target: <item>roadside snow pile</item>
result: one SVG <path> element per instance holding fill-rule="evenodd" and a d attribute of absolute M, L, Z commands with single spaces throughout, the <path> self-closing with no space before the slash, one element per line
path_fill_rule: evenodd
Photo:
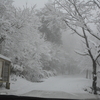
<path fill-rule="evenodd" d="M 38 69 L 38 68 L 33 69 L 33 68 L 21 66 L 16 64 L 12 64 L 11 70 L 11 74 L 13 74 L 10 76 L 19 76 L 26 79 L 27 80 L 33 82 L 42 82 L 42 79 L 51 77 L 56 75 L 58 73 L 54 70 L 47 70 L 49 71 L 45 70 L 44 70 L 41 68 Z M 15 78 L 11 80 L 17 80 Z"/>
<path fill-rule="evenodd" d="M 29 67 L 25 67 L 21 74 L 22 75 L 26 78 L 25 79 L 29 80 L 27 81 L 36 82 L 43 82 L 41 81 L 45 78 L 48 78 L 52 76 L 55 76 L 56 75 L 56 71 L 54 70 L 50 71 L 52 70 L 47 71 L 47 70 L 40 69 L 34 68 L 36 69 L 33 69 Z"/>
<path fill-rule="evenodd" d="M 18 71 L 22 72 L 24 67 L 22 66 L 20 66 L 16 64 L 14 64 L 13 67 L 14 71 Z"/>
<path fill-rule="evenodd" d="M 61 76 L 54 76 L 56 77 L 51 77 L 47 79 L 44 79 L 44 82 L 38 82 L 40 83 L 35 82 L 33 83 L 22 78 L 18 77 L 16 79 L 18 80 L 14 81 L 11 81 L 11 90 L 16 91 L 15 94 L 13 91 L 13 94 L 18 95 L 20 95 L 34 90 L 38 90 L 51 91 L 60 91 L 70 93 L 74 93 L 72 94 L 77 93 L 86 93 L 88 92 L 84 91 L 84 88 L 91 86 L 92 80 L 87 79 L 83 78 L 72 78 L 74 77 L 70 78 Z"/>
<path fill-rule="evenodd" d="M 18 76 L 22 75 L 23 69 L 24 71 L 24 66 L 21 66 L 17 64 L 12 64 L 11 67 L 11 74 L 16 74 L 14 75 Z"/>

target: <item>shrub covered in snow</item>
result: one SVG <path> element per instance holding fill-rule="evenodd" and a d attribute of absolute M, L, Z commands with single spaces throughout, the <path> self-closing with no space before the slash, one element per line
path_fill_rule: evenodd
<path fill-rule="evenodd" d="M 11 73 L 17 75 L 18 76 L 22 74 L 23 70 L 24 67 L 16 64 L 12 64 L 11 69 Z"/>
<path fill-rule="evenodd" d="M 37 82 L 40 81 L 38 74 L 38 72 L 37 72 L 33 69 L 29 67 L 25 67 L 22 73 L 23 76 L 24 74 L 24 77 L 28 80 L 33 82 Z"/>
<path fill-rule="evenodd" d="M 42 79 L 50 77 L 56 75 L 56 71 L 55 70 L 53 71 L 41 70 L 43 69 L 39 70 L 36 70 L 29 67 L 25 67 L 22 73 L 23 76 L 28 80 L 34 82 L 41 82 L 42 80 Z"/>

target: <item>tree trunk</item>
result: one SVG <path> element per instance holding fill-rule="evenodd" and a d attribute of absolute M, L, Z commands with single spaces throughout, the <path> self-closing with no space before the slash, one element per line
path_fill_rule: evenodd
<path fill-rule="evenodd" d="M 97 66 L 95 61 L 93 61 L 93 80 L 92 87 L 95 95 L 96 93 L 97 95 L 97 85 L 96 87 L 97 83 L 97 77 L 96 68 Z"/>

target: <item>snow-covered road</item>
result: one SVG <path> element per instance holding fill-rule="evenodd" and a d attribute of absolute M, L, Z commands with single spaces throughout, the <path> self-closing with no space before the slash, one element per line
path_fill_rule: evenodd
<path fill-rule="evenodd" d="M 37 90 L 52 91 L 58 91 L 70 93 L 74 94 L 75 93 L 88 93 L 83 90 L 83 89 L 89 86 L 91 86 L 92 80 L 86 79 L 87 78 L 77 77 L 66 76 L 68 75 L 64 76 L 57 76 L 49 78 L 44 80 L 44 82 L 38 83 L 33 83 L 20 78 L 17 78 L 17 81 L 15 83 L 11 83 L 11 90 L 16 90 L 16 94 L 21 95 L 19 94 L 23 94 L 29 92 L 33 90 Z"/>
<path fill-rule="evenodd" d="M 100 96 L 96 96 L 92 94 L 86 93 L 73 93 L 75 94 L 71 93 L 64 92 L 58 91 L 50 91 L 38 90 L 35 90 L 31 91 L 22 95 L 22 96 L 35 97 L 49 98 L 53 98 L 64 99 L 77 99 L 81 100 L 79 99 L 86 100 L 88 99 L 93 100 L 100 100 Z"/>
<path fill-rule="evenodd" d="M 80 76 L 74 76 L 65 75 L 61 76 L 57 76 L 49 78 L 44 80 L 44 82 L 38 83 L 33 83 L 19 77 L 17 77 L 17 81 L 15 82 L 12 81 L 11 84 L 11 88 L 8 92 L 11 94 L 16 95 L 31 96 L 40 97 L 44 97 L 59 98 L 68 98 L 66 97 L 70 98 L 79 99 L 79 97 L 83 99 L 86 98 L 95 98 L 95 96 L 88 93 L 89 92 L 84 91 L 84 88 L 90 87 L 92 83 L 92 80 L 84 78 Z"/>

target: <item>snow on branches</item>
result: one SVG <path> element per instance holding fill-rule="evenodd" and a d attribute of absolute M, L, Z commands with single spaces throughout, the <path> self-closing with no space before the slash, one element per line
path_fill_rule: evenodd
<path fill-rule="evenodd" d="M 88 56 L 90 55 L 86 52 L 82 52 L 75 50 L 76 53 L 83 56 Z"/>

